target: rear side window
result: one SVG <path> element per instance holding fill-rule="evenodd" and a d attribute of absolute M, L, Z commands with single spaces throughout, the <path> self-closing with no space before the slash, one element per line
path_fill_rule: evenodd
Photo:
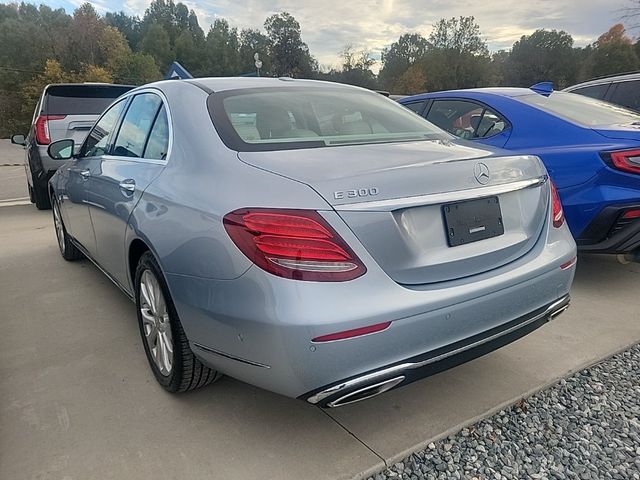
<path fill-rule="evenodd" d="M 427 102 L 425 101 L 417 101 L 419 102 L 415 102 L 403 104 L 405 107 L 420 115 L 422 114 Z"/>
<path fill-rule="evenodd" d="M 163 105 L 158 113 L 150 133 L 144 153 L 144 158 L 153 159 L 164 160 L 167 154 L 169 139 L 169 132 L 168 121 L 166 111 Z"/>
<path fill-rule="evenodd" d="M 466 139 L 488 138 L 498 134 L 508 128 L 507 122 L 495 111 L 485 106 L 474 102 L 461 100 L 435 100 L 426 117 L 431 122 L 441 128 L 458 137 Z"/>
<path fill-rule="evenodd" d="M 615 89 L 610 99 L 611 102 L 639 111 L 640 111 L 640 80 L 631 81 L 621 82 L 614 85 Z"/>
<path fill-rule="evenodd" d="M 574 93 L 597 99 L 602 99 L 604 98 L 610 84 L 607 83 L 603 84 L 595 85 L 574 89 L 569 93 Z"/>
<path fill-rule="evenodd" d="M 274 87 L 223 91 L 212 94 L 208 100 L 208 107 L 215 127 L 226 145 L 237 151 L 269 151 L 302 148 L 314 148 L 347 145 L 442 139 L 447 140 L 448 136 L 402 106 L 376 93 L 344 88 L 321 87 Z"/>
<path fill-rule="evenodd" d="M 45 96 L 42 113 L 46 115 L 99 115 L 118 97 L 132 88 L 127 86 L 97 86 L 75 85 L 70 85 L 66 86 L 53 86 L 48 88 Z"/>
<path fill-rule="evenodd" d="M 150 131 L 154 123 L 162 102 L 159 96 L 150 93 L 136 95 L 132 100 L 126 113 L 114 144 L 112 155 L 138 158 L 142 157 Z"/>
<path fill-rule="evenodd" d="M 89 157 L 102 155 L 106 154 L 108 147 L 108 141 L 111 133 L 116 125 L 126 103 L 126 100 L 121 100 L 112 106 L 100 119 L 91 130 L 80 152 L 80 157 Z"/>

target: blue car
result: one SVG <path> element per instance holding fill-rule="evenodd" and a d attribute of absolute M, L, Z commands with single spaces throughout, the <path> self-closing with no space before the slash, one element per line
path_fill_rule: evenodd
<path fill-rule="evenodd" d="M 517 153 L 537 155 L 542 159 L 558 189 L 570 229 L 576 240 L 580 250 L 596 253 L 640 254 L 640 113 L 580 95 L 563 92 L 554 92 L 551 84 L 545 83 L 528 88 L 486 88 L 428 93 L 402 98 L 399 102 L 444 130 L 462 139 L 505 149 Z"/>

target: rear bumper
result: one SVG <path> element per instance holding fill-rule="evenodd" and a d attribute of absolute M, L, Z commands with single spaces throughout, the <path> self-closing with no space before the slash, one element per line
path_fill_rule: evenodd
<path fill-rule="evenodd" d="M 576 241 L 579 250 L 592 253 L 599 253 L 622 254 L 632 252 L 640 248 L 640 218 L 624 220 L 621 216 L 630 209 L 640 209 L 640 203 L 609 206 L 604 208 L 588 226 Z"/>
<path fill-rule="evenodd" d="M 332 408 L 356 402 L 411 383 L 417 380 L 433 375 L 489 353 L 526 335 L 562 313 L 569 307 L 570 299 L 568 294 L 559 299 L 530 313 L 504 324 L 451 345 L 397 362 L 379 369 L 367 372 L 321 388 L 298 397 L 319 406 Z"/>

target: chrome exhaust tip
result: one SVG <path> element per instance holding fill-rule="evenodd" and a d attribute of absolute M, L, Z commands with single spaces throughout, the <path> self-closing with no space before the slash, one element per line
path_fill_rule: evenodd
<path fill-rule="evenodd" d="M 553 304 L 549 308 L 549 313 L 548 315 L 549 321 L 553 320 L 563 313 L 569 308 L 570 304 L 570 298 L 567 294 L 566 296 L 562 298 Z"/>
<path fill-rule="evenodd" d="M 400 375 L 400 376 L 360 388 L 338 398 L 328 403 L 326 407 L 333 408 L 338 407 L 358 402 L 381 394 L 395 387 L 405 380 L 405 375 Z"/>

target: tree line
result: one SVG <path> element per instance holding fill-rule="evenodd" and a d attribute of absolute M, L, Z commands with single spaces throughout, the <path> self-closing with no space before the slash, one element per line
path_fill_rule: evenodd
<path fill-rule="evenodd" d="M 141 18 L 120 12 L 109 12 L 102 16 L 88 3 L 81 5 L 71 15 L 60 9 L 26 3 L 0 4 L 0 138 L 28 128 L 37 99 L 46 84 L 55 82 L 90 81 L 142 84 L 159 79 L 173 61 L 178 61 L 195 76 L 233 76 L 255 73 L 254 54 L 258 53 L 262 62 L 260 74 L 267 76 L 291 76 L 335 81 L 404 94 L 438 90 L 496 85 L 527 86 L 547 79 L 562 87 L 593 77 L 640 69 L 640 41 L 633 41 L 621 24 L 615 25 L 587 47 L 575 47 L 572 36 L 563 31 L 541 29 L 516 41 L 511 49 L 491 53 L 474 17 L 462 17 L 438 20 L 429 36 L 408 32 L 383 50 L 378 74 L 373 73 L 376 62 L 368 50 L 348 45 L 339 53 L 340 65 L 336 67 L 321 67 L 303 40 L 300 23 L 286 11 L 265 18 L 263 29 L 246 28 L 240 30 L 218 17 L 205 34 L 194 11 L 174 0 L 153 0 Z"/>

